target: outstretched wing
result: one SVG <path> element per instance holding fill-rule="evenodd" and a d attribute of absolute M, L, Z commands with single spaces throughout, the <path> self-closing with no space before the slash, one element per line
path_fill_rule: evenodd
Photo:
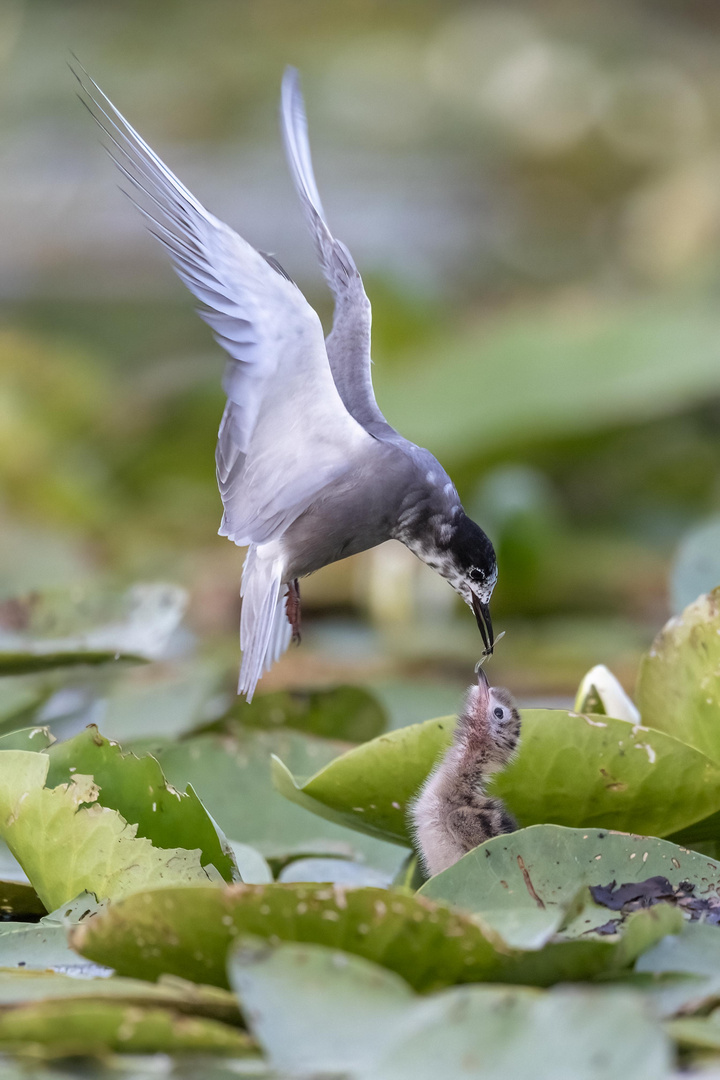
<path fill-rule="evenodd" d="M 177 274 L 204 306 L 200 313 L 230 357 L 223 383 L 228 399 L 220 427 L 216 456 L 217 476 L 224 507 L 220 532 L 241 546 L 275 539 L 309 504 L 320 489 L 344 472 L 370 442 L 370 436 L 345 408 L 330 372 L 320 320 L 294 284 L 230 228 L 207 212 L 118 111 L 89 76 L 75 72 L 83 92 L 81 99 L 111 142 L 107 149 L 132 188 L 130 196 L 148 221 L 152 231 L 170 253 Z"/>
<path fill-rule="evenodd" d="M 375 400 L 371 375 L 371 309 L 360 275 L 347 247 L 333 237 L 328 227 L 314 176 L 307 132 L 307 123 L 298 72 L 293 68 L 287 68 L 284 74 L 281 99 L 281 125 L 286 154 L 295 185 L 301 201 L 324 275 L 335 299 L 333 328 L 326 341 L 327 354 L 335 383 L 347 409 L 371 434 L 380 439 L 395 436 L 396 432 L 388 425 Z"/>

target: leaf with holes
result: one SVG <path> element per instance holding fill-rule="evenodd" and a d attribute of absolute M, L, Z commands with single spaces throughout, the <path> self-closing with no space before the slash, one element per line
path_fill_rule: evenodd
<path fill-rule="evenodd" d="M 0 752 L 0 834 L 22 867 L 46 908 L 52 910 L 86 890 L 101 898 L 117 898 L 154 884 L 203 883 L 221 876 L 212 866 L 202 868 L 199 850 L 156 848 L 149 839 L 137 836 L 137 825 L 131 825 L 116 811 L 102 806 L 97 802 L 98 790 L 91 777 L 74 773 L 72 782 L 50 789 L 45 786 L 50 760 L 46 755 L 19 750 Z"/>
<path fill-rule="evenodd" d="M 50 763 L 46 786 L 51 788 L 68 783 L 78 774 L 91 776 L 99 789 L 97 802 L 103 807 L 115 810 L 130 824 L 137 826 L 137 836 L 147 838 L 158 848 L 201 849 L 201 865 L 214 867 L 227 882 L 238 878 L 235 862 L 225 840 L 191 786 L 182 792 L 169 785 L 157 760 L 149 755 L 136 756 L 103 737 L 95 726 L 91 725 L 72 739 L 53 744 L 47 752 Z"/>
<path fill-rule="evenodd" d="M 537 951 L 514 950 L 478 918 L 427 899 L 392 890 L 274 883 L 263 886 L 238 885 L 221 888 L 170 888 L 131 895 L 72 933 L 71 944 L 85 957 L 114 968 L 117 972 L 153 980 L 167 973 L 218 986 L 227 986 L 227 953 L 236 938 L 248 934 L 273 940 L 314 942 L 367 958 L 403 976 L 415 989 L 426 990 L 468 981 L 492 981 L 550 985 L 555 982 L 585 979 L 626 969 L 638 955 L 667 933 L 677 932 L 683 921 L 679 912 L 664 906 L 637 913 L 628 920 L 623 934 L 612 939 L 589 938 L 549 944 Z"/>
<path fill-rule="evenodd" d="M 591 903 L 586 887 L 629 882 L 640 882 L 659 874 L 675 885 L 689 881 L 700 892 L 720 888 L 720 865 L 706 857 L 663 840 L 597 830 L 572 829 L 551 825 L 539 825 L 493 838 L 465 855 L 459 862 L 427 881 L 418 894 L 476 913 L 514 947 L 538 948 L 556 932 L 586 933 L 608 922 L 611 916 L 607 908 Z M 584 890 L 584 903 L 576 915 L 571 929 L 565 924 L 575 909 L 579 891 Z"/>

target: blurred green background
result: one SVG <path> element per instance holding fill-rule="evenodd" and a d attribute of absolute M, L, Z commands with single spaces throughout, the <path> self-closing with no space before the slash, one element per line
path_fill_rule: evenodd
<path fill-rule="evenodd" d="M 142 220 L 123 196 L 64 62 L 72 49 L 117 105 L 207 206 L 259 247 L 275 253 L 328 323 L 332 311 L 283 159 L 276 118 L 280 79 L 286 62 L 302 70 L 318 181 L 332 228 L 357 258 L 373 305 L 375 380 L 378 401 L 392 424 L 439 456 L 498 549 L 500 576 L 493 607 L 496 628 L 508 631 L 489 672 L 528 701 L 569 696 L 588 666 L 604 661 L 632 688 L 638 655 L 670 612 L 669 572 L 677 547 L 687 532 L 720 512 L 720 7 L 711 1 L 555 0 L 533 3 L 228 0 L 116 3 L 5 0 L 0 10 L 0 237 L 0 597 L 38 589 L 164 579 L 190 589 L 189 623 L 201 655 L 236 672 L 241 552 L 215 534 L 221 516 L 212 460 L 222 397 L 223 356 Z M 430 715 L 434 692 L 451 703 L 470 675 L 480 644 L 474 621 L 447 586 L 393 543 L 325 570 L 304 585 L 305 640 L 263 681 L 266 688 L 344 680 L 414 687 Z"/>

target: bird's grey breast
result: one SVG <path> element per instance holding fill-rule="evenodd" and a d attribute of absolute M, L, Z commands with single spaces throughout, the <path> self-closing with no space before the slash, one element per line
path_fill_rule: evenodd
<path fill-rule="evenodd" d="M 285 532 L 283 540 L 288 566 L 286 579 L 307 575 L 330 563 L 368 549 L 396 536 L 398 524 L 410 491 L 417 485 L 418 474 L 414 461 L 402 448 L 392 443 L 374 440 L 369 448 L 351 464 L 346 473 L 321 490 L 311 504 Z"/>

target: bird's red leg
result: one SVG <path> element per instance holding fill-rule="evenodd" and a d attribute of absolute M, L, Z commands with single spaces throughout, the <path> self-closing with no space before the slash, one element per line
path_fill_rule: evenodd
<path fill-rule="evenodd" d="M 286 613 L 292 629 L 292 641 L 299 644 L 301 640 L 301 621 L 300 598 L 299 582 L 297 578 L 288 584 L 288 588 L 286 604 Z"/>

